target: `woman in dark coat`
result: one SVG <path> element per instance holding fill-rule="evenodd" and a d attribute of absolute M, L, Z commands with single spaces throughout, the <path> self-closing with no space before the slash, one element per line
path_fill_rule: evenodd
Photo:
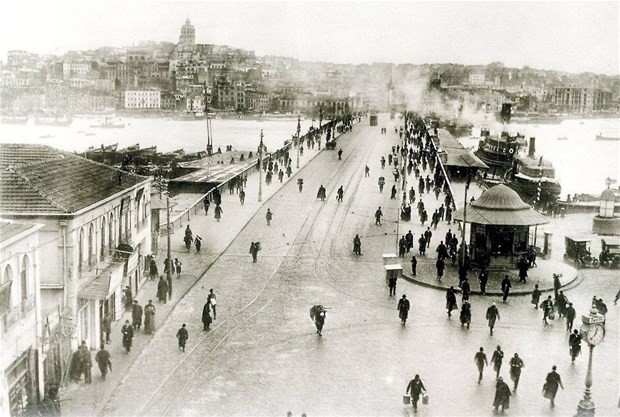
<path fill-rule="evenodd" d="M 493 404 L 495 411 L 498 411 L 498 407 L 500 406 L 502 407 L 501 411 L 504 412 L 504 408 L 505 409 L 509 408 L 509 405 L 511 393 L 509 386 L 504 382 L 502 376 L 497 379 L 495 395 Z"/>
<path fill-rule="evenodd" d="M 203 308 L 202 315 L 203 328 L 205 331 L 208 330 L 210 325 L 212 321 L 212 319 L 210 315 L 210 306 L 208 301 L 204 306 Z"/>
<path fill-rule="evenodd" d="M 223 213 L 223 211 L 220 205 L 218 203 L 215 208 L 215 219 L 219 222 L 220 218 L 221 220 L 221 216 Z"/>
<path fill-rule="evenodd" d="M 121 331 L 123 336 L 123 338 L 122 342 L 123 346 L 129 354 L 132 344 L 132 340 L 134 336 L 133 329 L 134 328 L 130 325 L 129 320 L 126 320 L 126 322 Z"/>
<path fill-rule="evenodd" d="M 320 185 L 320 186 L 317 193 L 317 198 L 321 199 L 321 201 L 324 201 L 326 197 L 326 189 L 322 186 L 324 185 Z"/>
<path fill-rule="evenodd" d="M 168 295 L 168 284 L 166 280 L 165 280 L 162 275 L 158 283 L 157 293 L 157 297 L 160 302 L 162 302 L 166 303 Z"/>
<path fill-rule="evenodd" d="M 452 286 L 447 290 L 446 295 L 446 307 L 448 316 L 451 317 L 451 311 L 457 309 L 458 309 L 455 292 L 453 286 Z"/>
<path fill-rule="evenodd" d="M 564 389 L 561 380 L 560 375 L 556 371 L 557 367 L 554 365 L 552 368 L 552 372 L 549 373 L 546 378 L 546 381 L 543 387 L 543 397 L 550 399 L 551 408 L 554 408 L 555 404 L 554 405 L 554 400 L 558 390 L 558 386 Z"/>
<path fill-rule="evenodd" d="M 427 391 L 418 374 L 416 374 L 414 378 L 409 383 L 407 387 L 406 393 L 410 393 L 411 399 L 412 404 L 414 409 L 417 409 L 417 403 L 419 400 L 420 395 L 423 391 Z"/>

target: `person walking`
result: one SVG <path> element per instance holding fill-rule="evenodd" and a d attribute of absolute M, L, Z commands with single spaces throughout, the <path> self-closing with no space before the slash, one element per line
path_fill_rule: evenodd
<path fill-rule="evenodd" d="M 560 290 L 557 298 L 555 301 L 555 305 L 558 313 L 558 317 L 563 317 L 568 303 L 568 299 L 567 298 L 562 290 Z"/>
<path fill-rule="evenodd" d="M 393 273 L 389 278 L 388 280 L 389 294 L 390 297 L 395 296 L 395 292 L 397 283 L 397 278 Z"/>
<path fill-rule="evenodd" d="M 493 363 L 493 368 L 496 373 L 496 377 L 499 377 L 499 375 L 503 361 L 504 354 L 499 345 L 498 345 L 496 349 L 493 353 L 491 360 L 492 365 Z"/>
<path fill-rule="evenodd" d="M 212 319 L 210 315 L 210 304 L 208 300 L 203 306 L 202 315 L 203 330 L 207 332 L 210 328 L 210 324 L 212 323 Z"/>
<path fill-rule="evenodd" d="M 112 318 L 111 313 L 105 313 L 102 322 L 102 328 L 103 332 L 105 335 L 105 343 L 109 344 L 111 341 L 110 335 L 111 333 L 111 326 Z"/>
<path fill-rule="evenodd" d="M 426 248 L 426 240 L 423 234 L 421 234 L 419 240 L 418 238 L 419 248 L 419 253 L 421 256 L 425 256 Z"/>
<path fill-rule="evenodd" d="M 112 364 L 110 359 L 111 355 L 105 348 L 105 344 L 101 344 L 100 349 L 97 353 L 95 357 L 95 361 L 97 362 L 102 378 L 105 382 L 108 370 L 112 371 Z"/>
<path fill-rule="evenodd" d="M 365 177 L 369 177 L 370 168 L 366 165 L 365 168 Z"/>
<path fill-rule="evenodd" d="M 156 311 L 155 307 L 152 303 L 152 300 L 149 300 L 148 304 L 144 308 L 144 330 L 146 334 L 150 334 L 154 333 L 155 329 L 155 318 L 154 318 Z"/>
<path fill-rule="evenodd" d="M 244 204 L 246 194 L 244 189 L 242 188 L 239 193 L 240 204 L 243 206 Z"/>
<path fill-rule="evenodd" d="M 471 292 L 471 289 L 469 283 L 467 279 L 464 279 L 461 283 L 460 288 L 461 286 L 462 296 L 462 300 L 464 301 L 468 300 Z"/>
<path fill-rule="evenodd" d="M 414 410 L 417 410 L 417 404 L 421 395 L 423 391 L 426 392 L 426 389 L 418 374 L 416 374 L 414 379 L 410 380 L 405 393 L 410 393 L 411 398 L 411 402 Z"/>
<path fill-rule="evenodd" d="M 338 154 L 338 160 L 341 160 L 341 157 L 343 153 L 343 150 L 340 148 L 337 154 Z"/>
<path fill-rule="evenodd" d="M 177 279 L 180 279 L 181 275 L 182 266 L 182 262 L 177 258 L 176 257 L 174 261 L 177 277 Z"/>
<path fill-rule="evenodd" d="M 536 310 L 537 309 L 539 308 L 539 302 L 541 294 L 538 284 L 537 285 L 536 283 L 531 296 L 531 303 L 534 304 Z"/>
<path fill-rule="evenodd" d="M 483 267 L 480 271 L 478 278 L 480 289 L 480 291 L 482 295 L 486 295 L 486 287 L 488 280 L 488 273 L 485 267 Z"/>
<path fill-rule="evenodd" d="M 553 282 L 554 294 L 554 298 L 557 299 L 559 294 L 558 294 L 560 287 L 561 289 L 561 284 L 560 279 L 559 279 L 561 275 L 559 274 L 553 274 Z"/>
<path fill-rule="evenodd" d="M 576 314 L 576 312 L 573 306 L 573 305 L 574 304 L 569 302 L 568 305 L 565 310 L 566 328 L 567 331 L 570 332 L 572 331 L 573 324 Z"/>
<path fill-rule="evenodd" d="M 91 352 L 87 346 L 85 341 L 83 341 L 78 349 L 78 356 L 81 370 L 84 374 L 85 378 L 85 384 L 92 384 L 92 376 L 91 372 L 92 364 Z"/>
<path fill-rule="evenodd" d="M 196 237 L 194 243 L 195 243 L 196 253 L 200 253 L 200 251 L 202 243 L 202 239 L 200 235 L 196 234 Z"/>
<path fill-rule="evenodd" d="M 130 325 L 129 320 L 126 320 L 125 325 L 122 327 L 121 332 L 123 337 L 122 338 L 122 343 L 128 354 L 130 352 L 132 344 L 132 340 L 134 336 L 133 327 Z"/>
<path fill-rule="evenodd" d="M 458 309 L 455 292 L 455 291 L 452 285 L 446 292 L 446 306 L 448 317 L 451 317 L 451 311 L 454 310 Z"/>
<path fill-rule="evenodd" d="M 272 213 L 268 207 L 266 214 L 266 221 L 268 226 L 270 226 L 270 223 L 272 219 Z"/>
<path fill-rule="evenodd" d="M 380 192 L 382 192 L 385 184 L 385 179 L 382 175 L 378 180 L 378 184 Z"/>
<path fill-rule="evenodd" d="M 207 299 L 207 303 L 211 306 L 210 307 L 213 312 L 213 320 L 216 320 L 216 312 L 217 298 L 215 294 L 213 289 L 210 289 L 209 292 Z"/>
<path fill-rule="evenodd" d="M 177 333 L 176 336 L 178 340 L 178 347 L 184 352 L 185 352 L 185 348 L 186 342 L 187 341 L 189 337 L 188 332 L 186 328 L 186 324 L 184 323 Z"/>
<path fill-rule="evenodd" d="M 511 282 L 507 273 L 501 283 L 502 295 L 503 293 L 502 302 L 506 304 L 510 289 L 512 286 Z"/>
<path fill-rule="evenodd" d="M 321 201 L 325 201 L 326 195 L 326 189 L 322 186 L 324 185 L 320 185 L 320 186 L 317 193 L 317 198 L 321 199 Z"/>
<path fill-rule="evenodd" d="M 483 376 L 483 371 L 485 366 L 488 366 L 488 362 L 487 357 L 484 351 L 483 347 L 480 347 L 474 358 L 474 361 L 477 367 L 479 375 L 478 379 L 478 383 L 479 385 L 481 381 Z"/>
<path fill-rule="evenodd" d="M 411 259 L 412 275 L 415 276 L 416 276 L 417 262 L 417 260 L 414 254 L 413 254 Z"/>
<path fill-rule="evenodd" d="M 438 281 L 441 282 L 443 276 L 445 265 L 444 259 L 441 257 L 439 257 L 436 262 L 437 278 Z"/>
<path fill-rule="evenodd" d="M 358 234 L 357 233 L 355 237 L 353 240 L 353 253 L 356 255 L 362 255 L 361 250 L 361 240 Z"/>
<path fill-rule="evenodd" d="M 521 370 L 524 366 L 523 360 L 519 356 L 516 352 L 509 362 L 510 368 L 510 377 L 514 384 L 513 388 L 513 392 L 516 392 L 520 378 Z"/>
<path fill-rule="evenodd" d="M 203 204 L 205 212 L 205 215 L 208 215 L 208 211 L 210 206 L 209 195 L 205 196 L 203 200 Z"/>
<path fill-rule="evenodd" d="M 316 333 L 320 336 L 322 336 L 322 329 L 324 325 L 326 316 L 326 309 L 324 308 L 320 308 L 316 313 L 314 316 L 315 326 L 317 330 Z"/>
<path fill-rule="evenodd" d="M 402 298 L 399 300 L 397 308 L 399 312 L 399 317 L 401 320 L 401 322 L 404 326 L 408 317 L 408 312 L 410 308 L 410 303 L 405 294 L 403 294 Z"/>
<path fill-rule="evenodd" d="M 251 242 L 251 245 L 249 251 L 252 256 L 253 262 L 254 263 L 258 262 L 257 261 L 257 256 L 258 252 L 260 249 L 260 243 L 258 242 Z"/>
<path fill-rule="evenodd" d="M 575 329 L 573 333 L 570 335 L 569 340 L 569 350 L 571 358 L 571 362 L 574 362 L 576 357 L 580 354 L 581 350 L 581 344 L 582 338 L 577 329 Z"/>
<path fill-rule="evenodd" d="M 134 300 L 134 303 L 132 307 L 132 325 L 135 331 L 136 330 L 140 330 L 142 323 L 143 308 L 139 305 L 138 300 Z"/>
<path fill-rule="evenodd" d="M 379 206 L 375 213 L 375 225 L 381 225 L 381 219 L 383 215 L 382 210 L 381 212 L 381 207 Z"/>
<path fill-rule="evenodd" d="M 157 297 L 159 301 L 164 303 L 164 305 L 167 301 L 168 293 L 168 284 L 166 280 L 162 274 L 158 283 L 157 290 Z"/>
<path fill-rule="evenodd" d="M 559 387 L 564 388 L 561 379 L 560 375 L 556 371 L 557 367 L 554 365 L 551 372 L 546 376 L 546 381 L 543 387 L 543 396 L 550 400 L 550 404 L 551 408 L 555 407 L 554 401 Z"/>
<path fill-rule="evenodd" d="M 219 222 L 223 213 L 223 211 L 220 205 L 218 203 L 215 208 L 215 219 Z"/>
<path fill-rule="evenodd" d="M 461 326 L 467 325 L 468 330 L 470 328 L 471 318 L 471 304 L 466 300 L 464 300 L 461 309 L 460 316 Z"/>
<path fill-rule="evenodd" d="M 543 301 L 540 305 L 540 307 L 543 311 L 543 321 L 545 325 L 548 325 L 547 318 L 553 319 L 554 318 L 553 313 L 553 302 L 550 294 L 547 299 Z"/>
<path fill-rule="evenodd" d="M 493 302 L 491 306 L 487 309 L 486 316 L 487 321 L 488 319 L 488 325 L 490 329 L 490 335 L 493 335 L 493 329 L 495 325 L 496 321 L 500 319 L 500 314 L 495 302 Z"/>
<path fill-rule="evenodd" d="M 503 414 L 505 409 L 509 408 L 510 398 L 511 394 L 509 386 L 504 382 L 502 377 L 497 378 L 495 394 L 493 405 L 496 413 L 501 405 L 501 411 Z"/>

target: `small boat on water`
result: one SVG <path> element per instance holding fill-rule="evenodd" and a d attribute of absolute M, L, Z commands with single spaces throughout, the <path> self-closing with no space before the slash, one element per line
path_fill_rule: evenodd
<path fill-rule="evenodd" d="M 595 139 L 598 140 L 615 141 L 619 141 L 620 139 L 620 137 L 618 136 L 606 136 L 601 133 L 596 135 Z"/>
<path fill-rule="evenodd" d="M 41 140 L 42 139 L 54 138 L 54 135 L 48 134 L 40 136 Z"/>
<path fill-rule="evenodd" d="M 110 121 L 110 118 L 105 118 L 103 122 L 101 124 L 95 125 L 90 125 L 91 128 L 125 128 L 125 124 L 115 124 Z"/>
<path fill-rule="evenodd" d="M 558 137 L 557 140 L 568 140 L 568 137 L 564 136 L 560 136 L 562 137 Z"/>

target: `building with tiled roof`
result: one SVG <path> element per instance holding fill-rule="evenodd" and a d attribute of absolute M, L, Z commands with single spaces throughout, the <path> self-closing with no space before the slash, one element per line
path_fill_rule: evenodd
<path fill-rule="evenodd" d="M 28 406 L 36 405 L 43 392 L 44 382 L 42 370 L 42 352 L 40 318 L 41 307 L 40 298 L 40 272 L 41 268 L 39 252 L 40 241 L 39 232 L 44 225 L 0 219 L 0 375 L 0 415 L 20 415 L 25 412 Z"/>
<path fill-rule="evenodd" d="M 45 381 L 60 379 L 62 372 L 54 364 L 67 362 L 73 349 L 84 339 L 93 350 L 100 345 L 102 319 L 107 315 L 113 320 L 119 318 L 122 311 L 122 290 L 128 286 L 135 295 L 143 282 L 140 258 L 151 252 L 151 221 L 150 198 L 151 179 L 95 162 L 78 155 L 42 145 L 16 144 L 0 144 L 0 216 L 22 222 L 40 223 L 44 225 L 40 232 L 42 320 L 45 324 L 43 338 L 48 354 L 45 361 Z"/>

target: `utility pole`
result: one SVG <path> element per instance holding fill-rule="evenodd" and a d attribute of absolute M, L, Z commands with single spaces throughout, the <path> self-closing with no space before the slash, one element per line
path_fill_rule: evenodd
<path fill-rule="evenodd" d="M 262 162 L 263 140 L 263 131 L 261 128 L 260 139 L 258 154 L 258 155 L 259 178 L 258 199 L 258 202 L 262 202 Z"/>
<path fill-rule="evenodd" d="M 300 129 L 301 131 L 300 122 L 300 114 L 298 114 L 297 133 L 297 157 L 296 166 L 298 170 L 300 166 L 299 157 L 300 159 L 300 144 L 301 146 L 300 139 Z"/>
<path fill-rule="evenodd" d="M 466 246 L 465 242 L 466 222 L 467 194 L 471 180 L 471 175 L 472 174 L 468 173 L 467 180 L 465 187 L 464 199 L 465 199 L 464 203 L 463 218 L 461 242 L 462 248 L 462 261 L 460 267 L 464 267 L 466 263 Z"/>
<path fill-rule="evenodd" d="M 171 235 L 170 224 L 170 209 L 169 196 L 170 195 L 166 194 L 167 219 L 166 225 L 167 229 L 167 260 L 168 264 L 167 273 L 167 277 L 169 292 L 169 296 L 171 300 L 172 297 L 172 278 L 171 271 L 172 267 L 170 233 Z"/>

